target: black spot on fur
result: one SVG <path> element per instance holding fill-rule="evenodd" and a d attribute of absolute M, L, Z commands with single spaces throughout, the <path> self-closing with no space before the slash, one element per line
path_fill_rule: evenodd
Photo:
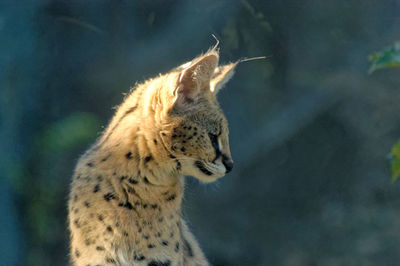
<path fill-rule="evenodd" d="M 181 170 L 181 164 L 179 160 L 177 159 L 176 158 L 177 167 L 176 168 L 178 171 Z"/>
<path fill-rule="evenodd" d="M 108 193 L 104 195 L 104 199 L 107 201 L 109 201 L 113 199 L 116 199 L 115 195 L 111 193 Z"/>
<path fill-rule="evenodd" d="M 134 184 L 138 184 L 138 181 L 132 178 L 129 178 L 128 181 L 129 183 Z"/>
<path fill-rule="evenodd" d="M 152 204 L 150 205 L 152 209 L 155 209 L 159 206 L 156 204 Z"/>
<path fill-rule="evenodd" d="M 88 209 L 91 205 L 90 202 L 86 201 L 85 200 L 84 204 Z"/>
<path fill-rule="evenodd" d="M 151 260 L 148 264 L 148 266 L 169 266 L 171 265 L 171 261 L 169 260 L 164 261 L 164 262 L 152 260 L 152 262 Z"/>
<path fill-rule="evenodd" d="M 88 162 L 86 165 L 89 167 L 93 167 L 95 165 L 91 162 Z"/>
<path fill-rule="evenodd" d="M 103 181 L 103 176 L 99 175 L 98 177 L 97 175 L 97 179 L 99 182 Z"/>
<path fill-rule="evenodd" d="M 142 205 L 144 209 L 146 209 L 148 205 L 146 204 L 144 204 Z"/>
<path fill-rule="evenodd" d="M 156 246 L 152 244 L 148 244 L 147 248 L 148 247 L 150 249 L 154 248 Z"/>
<path fill-rule="evenodd" d="M 186 151 L 185 147 L 181 147 L 181 151 L 184 152 Z"/>
<path fill-rule="evenodd" d="M 78 196 L 76 195 L 74 195 L 74 201 L 76 202 L 78 200 Z"/>
<path fill-rule="evenodd" d="M 78 259 L 80 257 L 80 253 L 78 249 L 75 249 L 75 255 Z"/>
<path fill-rule="evenodd" d="M 75 219 L 74 222 L 75 226 L 78 228 L 80 228 L 81 224 L 80 226 L 79 219 Z"/>
<path fill-rule="evenodd" d="M 133 157 L 132 152 L 129 152 L 125 154 L 125 157 L 128 159 L 132 159 Z"/>
<path fill-rule="evenodd" d="M 154 144 L 157 145 L 157 143 L 158 143 L 156 139 L 153 139 Z"/>
<path fill-rule="evenodd" d="M 126 176 L 121 176 L 120 178 L 120 182 L 122 182 L 128 177 Z"/>
<path fill-rule="evenodd" d="M 103 221 L 104 219 L 105 218 L 101 215 L 98 215 L 98 219 L 99 221 Z"/>
<path fill-rule="evenodd" d="M 176 151 L 176 147 L 175 146 L 171 146 L 171 149 L 174 151 Z"/>
<path fill-rule="evenodd" d="M 108 263 L 112 263 L 114 264 L 117 262 L 112 258 L 108 258 L 110 257 L 106 258 L 106 262 Z"/>
<path fill-rule="evenodd" d="M 175 247 L 174 251 L 175 249 L 175 252 L 177 252 L 179 251 L 179 242 L 176 242 Z"/>
<path fill-rule="evenodd" d="M 144 183 L 149 184 L 150 184 L 150 183 L 147 177 L 145 176 L 143 179 Z"/>
<path fill-rule="evenodd" d="M 143 238 L 147 240 L 149 239 L 149 235 L 148 234 L 144 234 L 146 235 L 143 235 Z"/>
<path fill-rule="evenodd" d="M 98 251 L 103 251 L 106 249 L 102 246 L 97 246 L 96 249 Z"/>
<path fill-rule="evenodd" d="M 141 255 L 136 255 L 135 253 L 134 258 L 134 260 L 138 261 L 142 261 L 146 259 L 145 256 Z"/>
<path fill-rule="evenodd" d="M 168 244 L 168 241 L 164 241 L 166 240 L 162 241 L 162 245 L 167 246 L 168 246 L 169 242 Z"/>
<path fill-rule="evenodd" d="M 135 191 L 133 187 L 128 187 L 128 191 L 127 189 L 128 193 L 133 194 L 135 193 Z"/>
<path fill-rule="evenodd" d="M 161 237 L 161 232 L 156 232 L 158 233 L 154 236 L 158 238 Z"/>
<path fill-rule="evenodd" d="M 127 237 L 129 236 L 128 232 L 124 231 L 123 234 L 126 238 Z"/>
<path fill-rule="evenodd" d="M 194 164 L 200 171 L 209 176 L 213 175 L 213 173 L 209 171 L 209 170 L 205 168 L 204 164 L 200 161 L 196 161 Z"/>
<path fill-rule="evenodd" d="M 147 155 L 149 156 L 146 156 L 144 160 L 145 160 L 145 163 L 150 162 L 148 161 L 152 160 L 153 156 L 152 158 L 152 155 Z"/>
<path fill-rule="evenodd" d="M 113 232 L 113 230 L 111 226 L 107 226 L 107 228 L 106 228 L 108 232 Z"/>
<path fill-rule="evenodd" d="M 120 207 L 124 207 L 131 210 L 133 209 L 133 207 L 131 203 L 127 201 L 128 202 L 122 203 L 120 201 L 119 205 Z"/>
<path fill-rule="evenodd" d="M 165 200 L 170 201 L 171 201 L 175 199 L 177 197 L 175 196 L 177 195 L 173 194 L 171 195 Z"/>
<path fill-rule="evenodd" d="M 111 155 L 110 154 L 108 155 L 101 160 L 103 162 L 107 161 L 108 159 Z"/>
<path fill-rule="evenodd" d="M 96 193 L 100 191 L 100 185 L 98 184 L 96 184 L 94 188 L 93 193 Z"/>
<path fill-rule="evenodd" d="M 174 156 L 175 155 L 169 154 L 169 157 L 173 159 L 177 158 Z"/>

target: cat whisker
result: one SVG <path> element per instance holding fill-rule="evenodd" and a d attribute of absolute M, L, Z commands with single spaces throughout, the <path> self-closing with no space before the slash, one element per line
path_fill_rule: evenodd
<path fill-rule="evenodd" d="M 240 59 L 239 59 L 238 63 L 246 62 L 256 60 L 266 59 L 272 57 L 270 56 L 258 56 L 260 57 L 256 57 L 246 58 L 247 57 Z"/>

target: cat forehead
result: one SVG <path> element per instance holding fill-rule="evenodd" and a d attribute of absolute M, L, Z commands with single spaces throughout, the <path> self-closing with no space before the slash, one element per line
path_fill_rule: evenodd
<path fill-rule="evenodd" d="M 221 131 L 221 129 L 223 129 L 227 128 L 227 121 L 221 109 L 217 108 L 212 108 L 211 110 L 207 110 L 200 112 L 197 113 L 187 117 L 187 119 L 208 129 L 212 129 L 214 131 Z"/>

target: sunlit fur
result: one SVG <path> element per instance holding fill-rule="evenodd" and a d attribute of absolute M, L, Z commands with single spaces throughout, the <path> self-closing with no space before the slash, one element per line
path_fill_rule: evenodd
<path fill-rule="evenodd" d="M 170 261 L 172 265 L 209 265 L 196 241 L 181 217 L 181 203 L 183 195 L 183 175 L 193 176 L 204 182 L 211 182 L 225 175 L 226 169 L 222 160 L 232 163 L 229 146 L 227 121 L 217 102 L 216 93 L 232 76 L 236 63 L 218 67 L 219 56 L 217 49 L 213 49 L 180 67 L 136 86 L 119 107 L 107 128 L 93 146 L 82 157 L 76 167 L 69 200 L 69 215 L 71 238 L 71 258 L 75 265 L 97 264 L 108 265 L 146 265 L 153 261 Z M 216 159 L 216 151 L 210 139 L 209 134 L 217 135 L 221 155 Z M 171 244 L 168 248 L 161 238 L 157 234 L 165 236 Z M 189 256 L 184 247 L 188 244 L 194 256 Z M 173 249 L 175 245 L 180 246 L 179 252 Z M 137 261 L 139 255 L 145 258 Z M 105 249 L 98 250 L 99 246 Z"/>

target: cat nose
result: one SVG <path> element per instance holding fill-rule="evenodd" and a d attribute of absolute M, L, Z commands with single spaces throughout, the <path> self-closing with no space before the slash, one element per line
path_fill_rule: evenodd
<path fill-rule="evenodd" d="M 226 173 L 229 173 L 232 169 L 233 167 L 233 163 L 232 159 L 226 158 L 224 155 L 222 162 L 224 165 L 226 169 Z"/>

